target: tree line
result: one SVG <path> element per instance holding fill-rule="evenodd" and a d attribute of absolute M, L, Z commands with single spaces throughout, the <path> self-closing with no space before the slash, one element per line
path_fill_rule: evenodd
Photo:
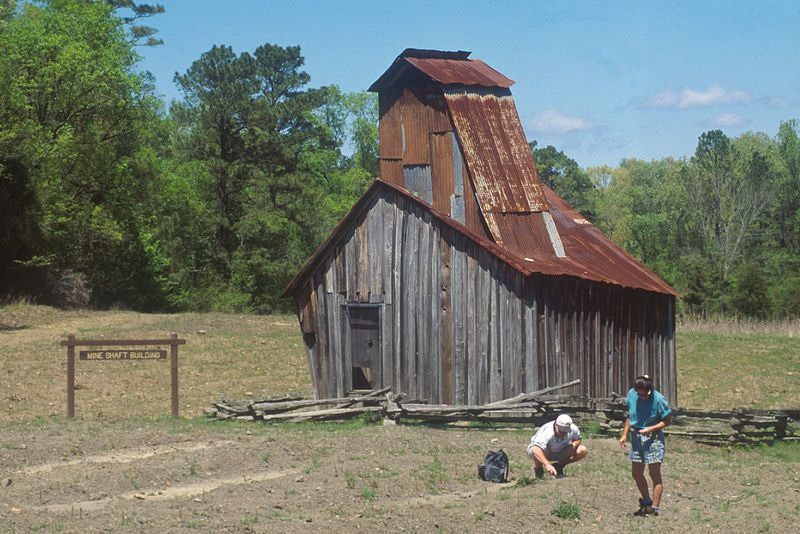
<path fill-rule="evenodd" d="M 284 311 L 292 306 L 279 296 L 286 283 L 378 174 L 378 110 L 374 94 L 344 93 L 335 86 L 313 88 L 299 47 L 267 44 L 239 54 L 226 45 L 213 46 L 174 79 L 182 98 L 167 105 L 155 91 L 152 77 L 138 68 L 140 46 L 158 46 L 157 30 L 142 23 L 164 10 L 161 6 L 125 0 L 44 0 L 20 3 L 0 0 L 0 215 L 0 297 L 23 298 L 66 306 L 119 306 L 142 310 Z M 682 295 L 681 312 L 796 317 L 800 314 L 800 147 L 798 121 L 786 120 L 774 137 L 756 132 L 730 139 L 718 130 L 702 134 L 693 158 L 652 161 L 624 160 L 617 168 L 583 168 L 556 147 L 530 144 L 542 179 L 614 240 L 673 285 Z"/>
<path fill-rule="evenodd" d="M 781 122 L 776 136 L 749 132 L 732 139 L 719 130 L 707 131 L 700 136 L 693 156 L 685 159 L 666 158 L 653 161 L 626 159 L 617 168 L 601 167 L 582 169 L 571 158 L 551 146 L 539 149 L 534 141 L 531 146 L 542 179 L 620 245 L 661 276 L 680 292 L 679 311 L 704 316 L 739 316 L 759 318 L 784 318 L 800 316 L 800 136 L 800 124 L 796 119 Z"/>

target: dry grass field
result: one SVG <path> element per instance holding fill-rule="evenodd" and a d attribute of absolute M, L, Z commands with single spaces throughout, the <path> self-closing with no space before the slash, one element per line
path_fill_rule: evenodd
<path fill-rule="evenodd" d="M 714 447 L 670 437 L 664 466 L 665 496 L 660 517 L 633 518 L 636 496 L 627 461 L 614 439 L 588 435 L 589 458 L 569 470 L 567 479 L 534 480 L 524 450 L 533 429 L 466 425 L 454 428 L 417 425 L 384 426 L 361 419 L 347 423 L 272 425 L 208 421 L 200 414 L 220 393 L 232 398 L 260 397 L 289 392 L 310 393 L 305 358 L 295 318 L 213 314 L 140 314 L 126 311 L 68 312 L 23 303 L 0 306 L 0 532 L 538 532 L 643 532 L 657 529 L 666 532 L 785 532 L 800 522 L 800 447 L 796 442 L 747 447 Z M 800 345 L 791 326 L 734 327 L 681 324 L 678 335 L 680 405 L 716 408 L 800 406 Z M 79 338 L 159 338 L 174 331 L 188 342 L 180 348 L 180 419 L 169 418 L 169 366 L 166 361 L 76 362 L 76 419 L 65 419 L 66 350 L 58 344 L 72 332 Z M 478 480 L 475 469 L 487 450 L 503 447 L 511 457 L 511 482 L 504 486 Z"/>

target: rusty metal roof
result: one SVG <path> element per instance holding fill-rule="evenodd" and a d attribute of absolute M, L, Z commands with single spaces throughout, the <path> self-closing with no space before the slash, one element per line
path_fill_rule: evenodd
<path fill-rule="evenodd" d="M 496 214 L 494 217 L 505 249 L 519 257 L 530 270 L 544 274 L 573 276 L 633 288 L 673 295 L 678 293 L 659 277 L 613 242 L 549 188 L 543 185 L 548 205 L 563 245 L 565 257 L 556 257 L 542 217 L 540 213 L 524 213 Z"/>
<path fill-rule="evenodd" d="M 473 89 L 445 89 L 444 94 L 479 200 L 483 215 L 495 213 L 524 213 L 544 211 L 548 209 L 530 150 L 513 100 L 508 89 L 477 90 Z"/>
<path fill-rule="evenodd" d="M 446 85 L 457 84 L 471 86 L 492 87 L 509 88 L 514 82 L 480 60 L 460 60 L 438 59 L 404 58 L 411 64 L 432 78 L 436 82 Z"/>
<path fill-rule="evenodd" d="M 392 85 L 411 71 L 423 74 L 433 82 L 445 85 L 457 85 L 487 87 L 509 88 L 514 82 L 482 61 L 475 59 L 467 59 L 470 52 L 443 52 L 427 50 L 406 49 L 380 77 L 369 87 L 369 91 L 376 92 Z"/>
<path fill-rule="evenodd" d="M 399 177 L 384 177 L 398 184 L 377 180 L 363 196 L 287 287 L 286 293 L 294 292 L 326 253 L 345 233 L 341 230 L 367 208 L 368 202 L 378 187 L 388 187 L 425 207 L 434 217 L 475 242 L 525 275 L 536 273 L 555 276 L 569 276 L 670 295 L 678 295 L 666 282 L 624 251 L 540 181 L 515 105 L 508 88 L 513 82 L 480 61 L 467 59 L 469 52 L 447 52 L 407 49 L 371 87 L 371 91 L 381 90 L 382 106 L 415 104 L 383 96 L 405 86 L 419 86 L 433 82 L 443 85 L 442 92 L 466 166 L 465 176 L 472 182 L 480 212 L 494 242 L 482 236 L 421 200 L 399 184 Z M 441 126 L 433 128 L 412 109 L 402 116 L 408 115 L 408 133 L 424 137 L 443 130 Z M 382 151 L 382 169 L 389 169 L 387 157 Z M 406 140 L 396 140 L 397 147 L 405 146 Z M 398 161 L 398 172 L 408 158 Z M 419 109 L 425 107 L 420 99 Z"/>

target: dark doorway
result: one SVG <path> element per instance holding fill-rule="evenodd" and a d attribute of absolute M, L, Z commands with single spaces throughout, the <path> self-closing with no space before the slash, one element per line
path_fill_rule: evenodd
<path fill-rule="evenodd" d="M 351 373 L 351 389 L 377 389 L 381 387 L 383 381 L 381 359 L 380 311 L 380 306 L 358 305 L 347 306 L 347 331 L 349 342 Z"/>

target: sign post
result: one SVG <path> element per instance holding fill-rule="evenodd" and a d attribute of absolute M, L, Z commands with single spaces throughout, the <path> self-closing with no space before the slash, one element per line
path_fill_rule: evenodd
<path fill-rule="evenodd" d="M 76 340 L 74 334 L 69 334 L 66 341 L 61 341 L 59 345 L 67 347 L 67 418 L 74 418 L 75 347 L 129 347 L 170 345 L 170 355 L 171 416 L 178 418 L 179 414 L 178 389 L 178 346 L 186 343 L 186 339 L 178 339 L 177 334 L 172 333 L 169 339 L 133 340 Z M 83 350 L 79 352 L 79 359 L 86 361 L 108 361 L 155 360 L 166 359 L 166 350 L 160 349 L 124 349 Z"/>

